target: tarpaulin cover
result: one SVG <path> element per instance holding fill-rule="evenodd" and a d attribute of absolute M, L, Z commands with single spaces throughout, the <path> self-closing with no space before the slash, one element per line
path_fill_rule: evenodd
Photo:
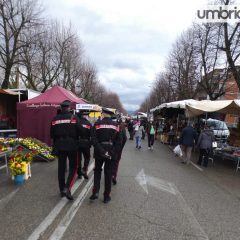
<path fill-rule="evenodd" d="M 175 102 L 164 103 L 150 110 L 150 112 L 154 112 L 154 111 L 163 109 L 164 108 L 171 108 L 186 109 L 186 104 L 189 104 L 198 102 L 197 100 L 191 99 L 185 99 L 187 100 L 173 101 Z"/>
<path fill-rule="evenodd" d="M 21 102 L 17 104 L 17 123 L 18 137 L 33 137 L 38 139 L 50 145 L 51 145 L 50 132 L 50 127 L 51 121 L 56 114 L 61 102 L 65 100 L 70 100 L 73 104 L 73 109 L 77 103 L 86 103 L 80 98 L 79 98 L 71 92 L 59 86 L 55 86 L 50 89 L 36 97 L 26 101 Z"/>
<path fill-rule="evenodd" d="M 216 112 L 227 114 L 240 115 L 240 100 L 217 100 L 213 101 L 209 100 L 204 100 L 197 102 L 193 103 L 189 103 L 186 105 L 187 113 L 188 116 L 191 117 L 197 116 L 205 113 Z"/>

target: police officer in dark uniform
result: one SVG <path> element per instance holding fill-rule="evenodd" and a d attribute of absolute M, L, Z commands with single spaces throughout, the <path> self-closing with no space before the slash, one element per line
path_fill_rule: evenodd
<path fill-rule="evenodd" d="M 92 124 L 83 116 L 86 116 L 90 113 L 81 111 L 77 114 L 79 118 L 79 139 L 78 158 L 78 178 L 81 178 L 82 176 L 86 179 L 88 179 L 87 170 L 88 172 L 88 167 L 90 160 L 91 137 L 91 132 Z M 84 161 L 83 168 L 82 167 L 82 156 L 84 157 Z"/>
<path fill-rule="evenodd" d="M 61 112 L 54 117 L 51 123 L 51 127 L 50 132 L 54 143 L 54 147 L 56 150 L 58 158 L 58 178 L 60 193 L 62 197 L 65 196 L 68 200 L 73 200 L 71 193 L 71 189 L 75 180 L 77 172 L 77 156 L 76 158 L 77 150 L 77 144 L 79 129 L 78 130 L 79 122 L 78 117 L 70 112 L 70 108 L 71 102 L 66 100 L 61 103 Z M 65 183 L 65 177 L 66 161 L 68 157 L 69 163 L 69 172 L 68 177 Z"/>
<path fill-rule="evenodd" d="M 125 125 L 125 123 L 123 123 L 120 117 L 121 116 L 117 116 L 117 121 L 119 128 L 119 132 L 121 136 L 121 147 L 118 152 L 117 150 L 116 152 L 116 156 L 115 156 L 113 168 L 112 173 L 112 181 L 113 185 L 116 185 L 117 183 L 117 179 L 116 181 L 118 171 L 119 163 L 121 159 L 123 149 L 127 140 L 126 130 Z"/>
<path fill-rule="evenodd" d="M 103 119 L 96 122 L 92 130 L 92 141 L 94 148 L 95 165 L 94 174 L 94 182 L 93 193 L 90 198 L 90 200 L 94 200 L 98 198 L 100 187 L 101 173 L 103 164 L 105 163 L 104 167 L 105 183 L 104 199 L 104 203 L 108 203 L 111 199 L 110 194 L 111 190 L 111 186 L 112 170 L 114 162 L 114 157 L 116 153 L 121 147 L 121 136 L 119 133 L 119 129 L 118 124 L 111 119 L 110 116 L 113 113 L 109 110 L 105 108 L 102 109 Z"/>

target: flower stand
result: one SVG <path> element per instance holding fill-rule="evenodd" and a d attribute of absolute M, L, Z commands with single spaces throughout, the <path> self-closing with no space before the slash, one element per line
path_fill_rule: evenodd
<path fill-rule="evenodd" d="M 24 177 L 25 180 L 28 180 L 31 176 L 31 168 L 30 163 L 27 163 L 26 166 L 26 171 Z"/>
<path fill-rule="evenodd" d="M 14 181 L 16 185 L 23 185 L 24 181 L 24 175 L 15 175 L 14 177 Z"/>

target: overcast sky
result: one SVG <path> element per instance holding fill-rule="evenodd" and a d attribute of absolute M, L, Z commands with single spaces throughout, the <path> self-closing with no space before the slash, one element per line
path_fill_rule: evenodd
<path fill-rule="evenodd" d="M 183 30 L 190 26 L 196 14 L 197 9 L 204 4 L 206 0 L 122 0 L 43 0 L 49 15 L 54 18 L 57 18 L 64 23 L 70 21 L 75 29 L 77 30 L 84 45 L 85 53 L 96 65 L 98 69 L 99 79 L 106 88 L 115 92 L 118 94 L 124 106 L 127 110 L 136 110 L 144 99 L 148 94 L 154 81 L 156 73 L 162 70 L 168 53 L 171 49 L 173 43 Z"/>

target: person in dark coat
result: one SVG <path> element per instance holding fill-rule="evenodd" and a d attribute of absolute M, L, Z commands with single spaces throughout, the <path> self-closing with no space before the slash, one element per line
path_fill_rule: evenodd
<path fill-rule="evenodd" d="M 132 118 L 128 124 L 128 131 L 130 136 L 129 140 L 133 140 L 134 132 L 134 124 Z"/>
<path fill-rule="evenodd" d="M 92 126 L 91 123 L 85 118 L 87 117 L 89 113 L 87 112 L 81 112 L 81 110 L 78 114 L 79 120 L 79 130 L 80 130 L 79 134 L 79 138 L 78 157 L 78 178 L 81 178 L 82 176 L 86 179 L 88 179 L 87 170 L 88 172 L 88 167 L 90 160 L 91 137 L 91 130 Z M 82 168 L 82 159 L 84 156 L 84 163 Z"/>
<path fill-rule="evenodd" d="M 197 138 L 198 136 L 196 131 L 193 127 L 193 124 L 189 124 L 187 127 L 183 128 L 180 138 L 179 143 L 180 144 L 183 155 L 183 159 L 182 163 L 187 164 L 185 163 L 189 164 L 191 160 L 191 155 L 192 149 L 194 145 L 194 143 L 197 143 Z"/>
<path fill-rule="evenodd" d="M 197 163 L 197 164 L 201 166 L 203 159 L 203 166 L 207 168 L 209 155 L 211 153 L 212 149 L 212 144 L 215 139 L 213 131 L 206 125 L 205 124 L 204 129 L 200 134 L 198 139 L 197 146 L 199 149 L 200 150 L 199 159 Z"/>
<path fill-rule="evenodd" d="M 103 163 L 104 165 L 105 184 L 104 199 L 104 203 L 108 203 L 111 199 L 110 195 L 111 191 L 112 171 L 113 166 L 115 157 L 117 152 L 121 150 L 121 142 L 122 142 L 118 124 L 111 119 L 112 111 L 102 108 L 103 119 L 95 123 L 93 127 L 91 136 L 94 149 L 95 166 L 94 173 L 94 181 L 93 192 L 91 196 L 90 195 L 90 200 L 94 200 L 98 198 L 100 188 L 101 174 Z"/>
<path fill-rule="evenodd" d="M 71 189 L 75 180 L 77 172 L 77 145 L 79 129 L 78 130 L 79 122 L 78 117 L 70 112 L 70 108 L 71 102 L 66 99 L 61 105 L 61 112 L 56 115 L 53 119 L 51 123 L 50 133 L 52 140 L 53 138 L 54 146 L 55 150 L 58 157 L 58 178 L 60 193 L 62 197 L 65 196 L 68 200 L 73 200 L 71 193 Z M 69 161 L 69 172 L 68 177 L 65 183 L 65 174 L 66 164 L 67 158 Z"/>
<path fill-rule="evenodd" d="M 123 149 L 127 140 L 125 124 L 121 121 L 119 123 L 119 128 L 121 136 L 122 141 L 121 142 L 121 146 L 120 150 L 116 153 L 116 160 L 115 158 L 112 174 L 112 181 L 113 185 L 116 185 L 117 183 L 117 175 L 118 171 L 119 163 L 121 159 Z"/>
<path fill-rule="evenodd" d="M 154 150 L 153 149 L 154 141 L 155 139 L 156 127 L 151 119 L 147 124 L 146 127 L 146 131 L 148 138 L 148 149 Z"/>

